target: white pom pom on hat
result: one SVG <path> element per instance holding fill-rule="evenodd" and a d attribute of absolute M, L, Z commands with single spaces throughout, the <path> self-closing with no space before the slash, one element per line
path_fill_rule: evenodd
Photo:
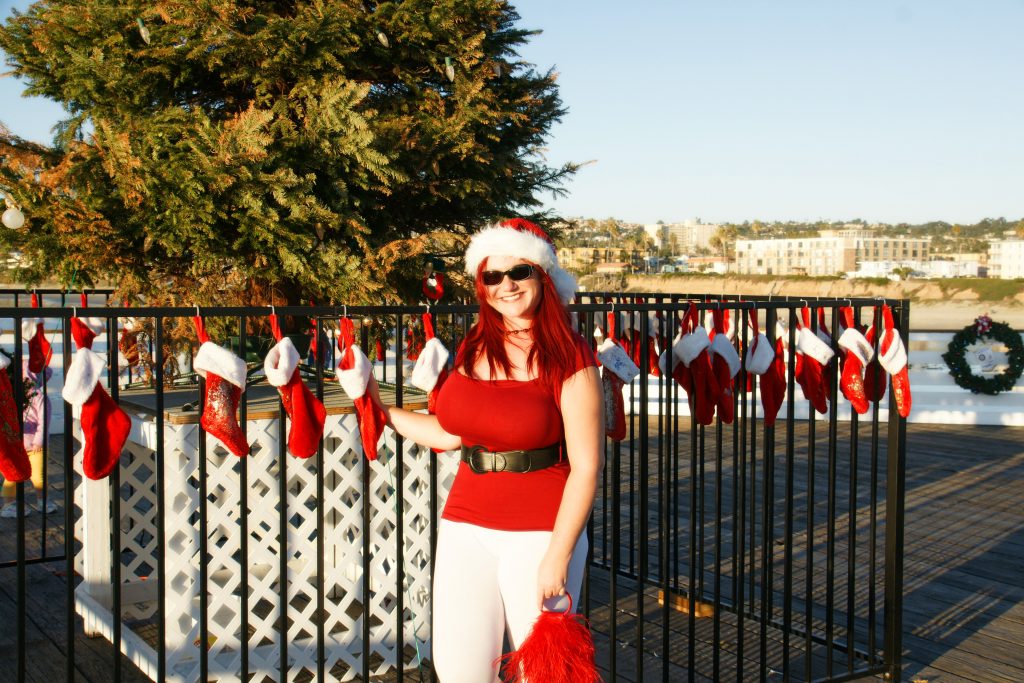
<path fill-rule="evenodd" d="M 498 224 L 489 226 L 474 234 L 465 255 L 465 271 L 474 278 L 480 265 L 487 257 L 502 256 L 524 259 L 541 267 L 551 279 L 563 303 L 569 304 L 574 298 L 577 285 L 574 277 L 560 266 L 554 245 L 549 236 L 537 225 L 525 219 L 517 218 L 504 221 Z"/>

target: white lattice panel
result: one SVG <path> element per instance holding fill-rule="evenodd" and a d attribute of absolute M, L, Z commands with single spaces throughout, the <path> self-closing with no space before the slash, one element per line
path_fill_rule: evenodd
<path fill-rule="evenodd" d="M 194 425 L 165 425 L 165 527 L 167 670 L 172 681 L 199 680 L 200 562 L 206 567 L 209 681 L 239 681 L 242 643 L 247 643 L 251 681 L 279 681 L 282 595 L 286 597 L 288 680 L 307 679 L 316 673 L 318 624 L 317 605 L 317 509 L 323 511 L 324 605 L 323 624 L 327 671 L 331 680 L 353 680 L 363 667 L 363 537 L 370 534 L 370 629 L 371 675 L 381 675 L 398 666 L 416 666 L 416 655 L 406 655 L 399 643 L 422 656 L 429 656 L 430 459 L 439 457 L 439 507 L 448 492 L 458 461 L 451 455 L 438 456 L 407 441 L 403 444 L 403 495 L 396 496 L 396 436 L 388 429 L 376 462 L 364 459 L 354 415 L 330 415 L 326 424 L 322 502 L 317 500 L 316 457 L 301 461 L 288 455 L 284 464 L 286 513 L 285 580 L 281 583 L 281 465 L 278 420 L 249 421 L 246 426 L 253 453 L 241 461 Z M 122 578 L 126 585 L 146 581 L 135 602 L 124 600 L 126 627 L 156 615 L 156 485 L 155 430 L 152 421 L 137 419 L 122 464 L 121 508 Z M 84 482 L 74 494 L 84 513 L 76 528 L 83 545 L 78 564 L 92 585 L 109 585 L 109 518 L 103 544 L 103 483 Z M 198 435 L 206 436 L 207 557 L 200 558 Z M 240 469 L 245 466 L 248 474 L 248 598 L 242 599 Z M 404 582 L 398 586 L 396 507 L 400 500 L 403 507 Z M 370 525 L 363 529 L 363 477 L 369 478 Z M 155 651 L 141 656 L 143 671 L 155 671 Z M 397 591 L 403 590 L 404 609 L 401 622 L 397 613 Z M 92 631 L 109 636 L 109 629 L 97 622 Z M 247 639 L 242 634 L 242 611 L 248 616 Z M 98 568 L 106 560 L 107 574 Z"/>

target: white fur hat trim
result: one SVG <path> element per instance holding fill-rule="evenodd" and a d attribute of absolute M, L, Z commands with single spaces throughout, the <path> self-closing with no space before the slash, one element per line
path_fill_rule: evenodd
<path fill-rule="evenodd" d="M 300 357 L 290 338 L 284 337 L 270 349 L 265 359 L 264 369 L 268 382 L 273 386 L 278 387 L 283 386 L 289 382 L 299 364 Z"/>
<path fill-rule="evenodd" d="M 906 367 L 908 358 L 902 339 L 896 330 L 891 330 L 892 340 L 887 350 L 879 350 L 879 363 L 888 373 L 893 375 L 898 373 Z"/>
<path fill-rule="evenodd" d="M 433 390 L 442 371 L 446 365 L 450 354 L 443 344 L 437 337 L 427 340 L 416 361 L 411 374 L 410 381 L 412 385 L 428 393 Z"/>
<path fill-rule="evenodd" d="M 735 348 L 728 337 L 725 333 L 720 333 L 715 335 L 711 342 L 710 348 L 710 352 L 721 357 L 726 361 L 731 377 L 735 377 L 741 366 L 741 360 Z"/>
<path fill-rule="evenodd" d="M 774 349 L 771 343 L 765 334 L 759 333 L 753 342 L 748 347 L 746 353 L 746 363 L 747 371 L 756 375 L 762 375 L 770 369 L 775 357 Z"/>
<path fill-rule="evenodd" d="M 339 363 L 337 374 L 339 383 L 350 399 L 354 400 L 363 396 L 366 390 L 372 369 L 372 365 L 358 344 L 352 344 L 351 348 L 353 360 L 353 368 L 342 370 Z M 342 359 L 345 354 L 341 354 Z"/>
<path fill-rule="evenodd" d="M 77 350 L 69 367 L 62 392 L 63 398 L 75 407 L 80 407 L 90 398 L 106 366 L 106 360 L 100 355 L 88 348 L 82 348 Z"/>
<path fill-rule="evenodd" d="M 24 318 L 21 323 L 22 337 L 24 341 L 29 341 L 35 337 L 38 329 L 37 325 L 44 321 L 40 318 Z"/>
<path fill-rule="evenodd" d="M 673 346 L 673 352 L 688 368 L 691 363 L 699 354 L 710 346 L 711 342 L 708 334 L 706 330 L 703 326 L 698 325 L 693 332 L 683 336 L 678 343 Z"/>
<path fill-rule="evenodd" d="M 499 225 L 491 225 L 473 235 L 465 256 L 465 269 L 467 274 L 475 277 L 479 265 L 486 258 L 494 256 L 503 256 L 523 259 L 536 264 L 542 268 L 552 280 L 556 290 L 564 303 L 570 303 L 575 295 L 577 285 L 574 277 L 560 267 L 556 251 L 551 244 L 536 234 L 511 227 Z"/>
<path fill-rule="evenodd" d="M 839 346 L 859 359 L 864 367 L 870 362 L 874 356 L 874 351 L 871 344 L 861 332 L 852 327 L 846 329 L 840 337 L 838 341 Z"/>
<path fill-rule="evenodd" d="M 246 363 L 240 358 L 229 350 L 219 346 L 213 342 L 207 341 L 202 344 L 193 361 L 193 368 L 205 379 L 208 373 L 213 373 L 245 391 L 247 371 Z"/>
<path fill-rule="evenodd" d="M 817 361 L 822 365 L 827 364 L 835 355 L 831 347 L 819 338 L 816 334 L 806 327 L 801 327 L 798 332 L 797 341 L 797 350 L 801 353 Z"/>
<path fill-rule="evenodd" d="M 597 348 L 597 356 L 603 367 L 616 375 L 624 382 L 630 382 L 639 374 L 640 370 L 619 344 L 610 339 L 605 339 Z"/>

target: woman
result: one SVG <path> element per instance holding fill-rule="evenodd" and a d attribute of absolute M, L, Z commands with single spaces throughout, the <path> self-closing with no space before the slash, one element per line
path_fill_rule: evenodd
<path fill-rule="evenodd" d="M 432 647 L 434 667 L 442 683 L 499 681 L 496 663 L 506 631 L 513 649 L 521 644 L 547 600 L 549 605 L 568 592 L 577 606 L 587 550 L 584 528 L 593 504 L 598 474 L 603 465 L 603 414 L 600 381 L 589 345 L 571 329 L 565 303 L 574 296 L 575 280 L 559 266 L 553 243 L 539 227 L 520 218 L 485 229 L 472 238 L 466 256 L 466 271 L 475 276 L 481 315 L 457 353 L 455 369 L 440 391 L 434 416 L 383 405 L 390 427 L 421 445 L 447 450 L 461 449 L 462 459 L 439 525 L 434 571 Z M 374 384 L 371 393 L 381 402 Z"/>

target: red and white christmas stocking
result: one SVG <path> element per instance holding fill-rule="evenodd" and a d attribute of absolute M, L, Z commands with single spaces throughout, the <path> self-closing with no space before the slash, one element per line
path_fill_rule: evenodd
<path fill-rule="evenodd" d="M 297 458 L 308 458 L 317 452 L 324 427 L 326 416 L 326 409 L 303 382 L 299 368 L 300 357 L 291 339 L 283 336 L 276 313 L 270 315 L 271 330 L 277 342 L 270 350 L 265 358 L 264 369 L 269 384 L 278 388 L 284 409 L 291 422 L 288 437 L 288 450 Z"/>
<path fill-rule="evenodd" d="M 770 368 L 762 377 L 760 390 L 762 406 L 764 411 L 764 421 L 767 426 L 773 426 L 784 401 L 787 388 L 786 367 L 786 343 L 783 337 L 779 336 L 776 340 L 773 360 Z"/>
<path fill-rule="evenodd" d="M 681 360 L 679 355 L 675 351 L 682 341 L 682 331 L 680 330 L 676 335 L 672 342 L 671 346 L 667 347 L 661 354 L 659 358 L 659 370 L 664 375 L 670 375 L 686 392 L 688 397 L 693 390 L 692 377 L 689 370 Z M 682 354 L 681 347 L 679 353 Z"/>
<path fill-rule="evenodd" d="M 899 415 L 904 418 L 908 417 L 912 406 L 912 400 L 908 370 L 908 356 L 900 334 L 895 327 L 891 308 L 884 304 L 882 312 L 884 330 L 879 345 L 879 362 L 884 370 L 890 375 L 893 396 Z"/>
<path fill-rule="evenodd" d="M 239 457 L 247 456 L 251 450 L 238 422 L 237 411 L 241 396 L 246 386 L 247 370 L 245 361 L 228 350 L 212 342 L 206 332 L 203 319 L 196 315 L 193 319 L 201 346 L 193 361 L 193 366 L 197 373 L 205 379 L 204 406 L 200 424 L 204 430 L 223 444 L 230 452 Z"/>
<path fill-rule="evenodd" d="M 887 376 L 879 361 L 877 353 L 864 368 L 864 382 L 865 396 L 869 402 L 879 403 L 885 396 L 887 381 Z M 873 323 L 865 333 L 865 338 L 873 349 L 876 342 L 876 328 Z M 873 320 L 877 319 L 880 314 L 876 306 L 872 316 Z"/>
<path fill-rule="evenodd" d="M 351 318 L 341 318 L 340 323 L 339 346 L 340 356 L 337 368 L 338 381 L 353 403 L 356 411 L 364 454 L 370 460 L 377 460 L 378 444 L 386 423 L 386 415 L 376 402 L 366 392 L 372 370 L 372 364 L 354 340 L 354 326 Z"/>
<path fill-rule="evenodd" d="M 746 350 L 745 359 L 748 380 L 754 376 L 758 377 L 761 390 L 761 398 L 767 424 L 772 424 L 777 414 L 777 406 L 770 418 L 768 408 L 775 396 L 772 392 L 778 390 L 772 383 L 774 379 L 771 375 L 774 367 L 775 355 L 775 350 L 766 335 L 760 332 L 758 319 L 756 310 L 750 310 L 748 314 L 748 321 L 753 333 L 753 338 Z"/>
<path fill-rule="evenodd" d="M 826 312 L 824 308 L 816 308 L 816 312 L 818 323 L 816 334 L 821 340 L 831 348 L 833 346 L 831 333 L 826 323 Z M 825 365 L 823 372 L 823 377 L 825 385 L 827 389 L 833 386 L 837 370 L 837 363 L 830 363 Z"/>
<path fill-rule="evenodd" d="M 28 369 L 34 374 L 39 374 L 48 366 L 52 356 L 52 347 L 45 335 L 43 318 L 23 318 L 22 323 L 22 336 L 27 341 L 29 350 Z M 32 293 L 31 298 L 31 308 L 39 308 L 38 294 Z"/>
<path fill-rule="evenodd" d="M 71 318 L 71 331 L 78 349 L 67 371 L 62 397 L 80 413 L 80 421 L 83 437 L 83 474 L 94 481 L 107 477 L 117 465 L 131 427 L 131 419 L 114 401 L 99 382 L 106 365 L 105 358 L 91 349 L 94 338 L 106 328 L 103 318 Z"/>
<path fill-rule="evenodd" d="M 691 303 L 684 317 L 681 328 L 684 335 L 673 349 L 673 353 L 688 369 L 691 378 L 692 390 L 689 394 L 692 413 L 699 424 L 709 425 L 713 422 L 716 403 L 720 392 L 713 370 L 708 350 L 712 342 L 705 328 L 699 324 L 699 315 L 695 304 Z"/>
<path fill-rule="evenodd" d="M 413 368 L 410 379 L 410 383 L 428 394 L 428 412 L 432 414 L 436 412 L 436 401 L 441 388 L 448 376 L 447 363 L 450 355 L 448 350 L 436 336 L 431 313 L 423 313 L 422 318 L 426 340 Z"/>
<path fill-rule="evenodd" d="M 719 392 L 715 398 L 719 416 L 723 423 L 729 424 L 733 422 L 735 414 L 734 397 L 734 379 L 741 366 L 741 360 L 727 332 L 726 324 L 726 310 L 714 310 L 713 315 L 714 336 L 711 338 L 710 351 L 713 372 Z"/>
<path fill-rule="evenodd" d="M 869 406 L 864 384 L 864 370 L 875 356 L 872 345 L 863 334 L 853 316 L 853 307 L 842 307 L 840 310 L 841 320 L 845 329 L 838 340 L 838 344 L 842 350 L 842 369 L 840 381 L 840 388 L 843 395 L 850 403 L 853 410 L 860 415 L 866 413 Z"/>
<path fill-rule="evenodd" d="M 597 357 L 601 364 L 602 383 L 604 394 L 605 418 L 606 435 L 613 440 L 620 441 L 626 437 L 627 429 L 625 417 L 623 387 L 634 379 L 640 372 L 639 368 L 617 343 L 610 337 L 604 340 L 597 350 Z"/>
<path fill-rule="evenodd" d="M 825 367 L 835 355 L 830 345 L 826 343 L 805 324 L 797 332 L 797 355 L 795 373 L 797 382 L 800 386 L 805 397 L 817 412 L 824 414 L 828 412 L 828 388 L 825 377 Z M 806 307 L 804 311 L 805 323 L 809 318 L 809 311 Z"/>
<path fill-rule="evenodd" d="M 6 369 L 12 361 L 5 355 L 0 353 L 0 473 L 5 481 L 14 482 L 27 481 L 31 476 L 31 465 L 24 444 L 19 423 L 18 408 L 13 393 L 13 389 Z"/>

